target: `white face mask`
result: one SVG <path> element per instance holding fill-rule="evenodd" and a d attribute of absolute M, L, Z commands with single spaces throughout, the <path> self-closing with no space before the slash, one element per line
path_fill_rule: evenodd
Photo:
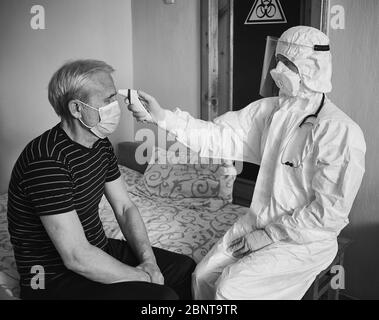
<path fill-rule="evenodd" d="M 284 94 L 288 96 L 295 97 L 298 95 L 300 88 L 300 84 L 301 80 L 299 75 L 290 69 L 283 63 L 280 61 L 275 69 L 271 70 L 270 74 L 278 87 Z"/>
<path fill-rule="evenodd" d="M 121 112 L 118 102 L 119 101 L 115 101 L 109 104 L 98 109 L 80 101 L 82 103 L 86 106 L 99 112 L 100 120 L 95 126 L 91 127 L 84 123 L 80 117 L 79 120 L 83 125 L 91 130 L 91 132 L 101 139 L 103 139 L 115 131 L 119 123 Z"/>

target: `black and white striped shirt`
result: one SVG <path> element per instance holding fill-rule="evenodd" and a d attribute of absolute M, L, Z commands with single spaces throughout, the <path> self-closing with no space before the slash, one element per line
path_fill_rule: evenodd
<path fill-rule="evenodd" d="M 31 271 L 32 266 L 39 265 L 44 266 L 46 289 L 51 281 L 57 279 L 69 271 L 65 267 L 61 258 L 40 220 L 40 216 L 61 214 L 76 210 L 84 230 L 86 237 L 91 244 L 104 250 L 107 244 L 107 240 L 99 216 L 98 209 L 99 203 L 104 192 L 105 183 L 117 179 L 120 175 L 117 164 L 117 160 L 110 142 L 107 138 L 97 140 L 91 149 L 85 147 L 71 140 L 59 124 L 29 143 L 19 157 L 13 169 L 9 186 L 8 213 L 9 232 L 14 250 L 21 286 L 30 286 L 31 279 L 34 275 Z"/>

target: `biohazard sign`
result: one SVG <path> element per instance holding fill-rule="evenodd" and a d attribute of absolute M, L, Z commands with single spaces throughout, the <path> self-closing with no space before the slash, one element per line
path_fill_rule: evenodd
<path fill-rule="evenodd" d="M 244 24 L 267 24 L 284 23 L 288 23 L 279 0 L 255 0 L 252 8 Z"/>

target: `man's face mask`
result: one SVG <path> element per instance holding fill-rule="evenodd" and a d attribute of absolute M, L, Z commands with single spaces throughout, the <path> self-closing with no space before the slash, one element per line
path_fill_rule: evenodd
<path fill-rule="evenodd" d="M 284 94 L 288 96 L 295 97 L 298 95 L 300 88 L 300 84 L 301 80 L 299 75 L 287 67 L 283 62 L 279 61 L 275 69 L 271 70 L 270 74 L 278 87 Z"/>
<path fill-rule="evenodd" d="M 99 112 L 100 120 L 96 125 L 92 127 L 85 124 L 80 117 L 79 120 L 85 127 L 89 128 L 91 132 L 101 139 L 103 139 L 108 136 L 115 131 L 119 123 L 121 112 L 118 102 L 119 101 L 115 101 L 109 104 L 98 109 L 91 106 L 81 101 L 80 102 L 86 106 Z"/>

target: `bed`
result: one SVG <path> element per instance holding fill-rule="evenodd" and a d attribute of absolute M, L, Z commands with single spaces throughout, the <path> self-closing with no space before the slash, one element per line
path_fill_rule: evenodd
<path fill-rule="evenodd" d="M 208 166 L 200 164 L 188 170 L 189 165 L 182 163 L 175 166 L 176 170 L 172 170 L 172 166 L 161 164 L 157 166 L 151 165 L 147 166 L 136 163 L 134 155 L 139 143 L 126 142 L 119 145 L 119 166 L 122 177 L 125 181 L 131 198 L 139 209 L 146 226 L 150 240 L 153 246 L 188 255 L 198 262 L 202 259 L 214 244 L 237 219 L 246 212 L 247 208 L 232 203 L 232 192 L 235 175 L 229 171 L 233 169 L 233 165 L 217 164 Z M 7 208 L 7 194 L 1 194 L 0 199 L 0 285 L 10 296 L 19 297 L 18 275 L 12 248 L 9 239 L 6 214 Z M 110 206 L 104 196 L 99 204 L 99 213 L 107 236 L 111 238 L 122 239 L 123 237 Z M 174 180 L 172 176 L 189 177 L 188 179 Z M 154 155 L 158 156 L 161 151 L 157 151 Z"/>

